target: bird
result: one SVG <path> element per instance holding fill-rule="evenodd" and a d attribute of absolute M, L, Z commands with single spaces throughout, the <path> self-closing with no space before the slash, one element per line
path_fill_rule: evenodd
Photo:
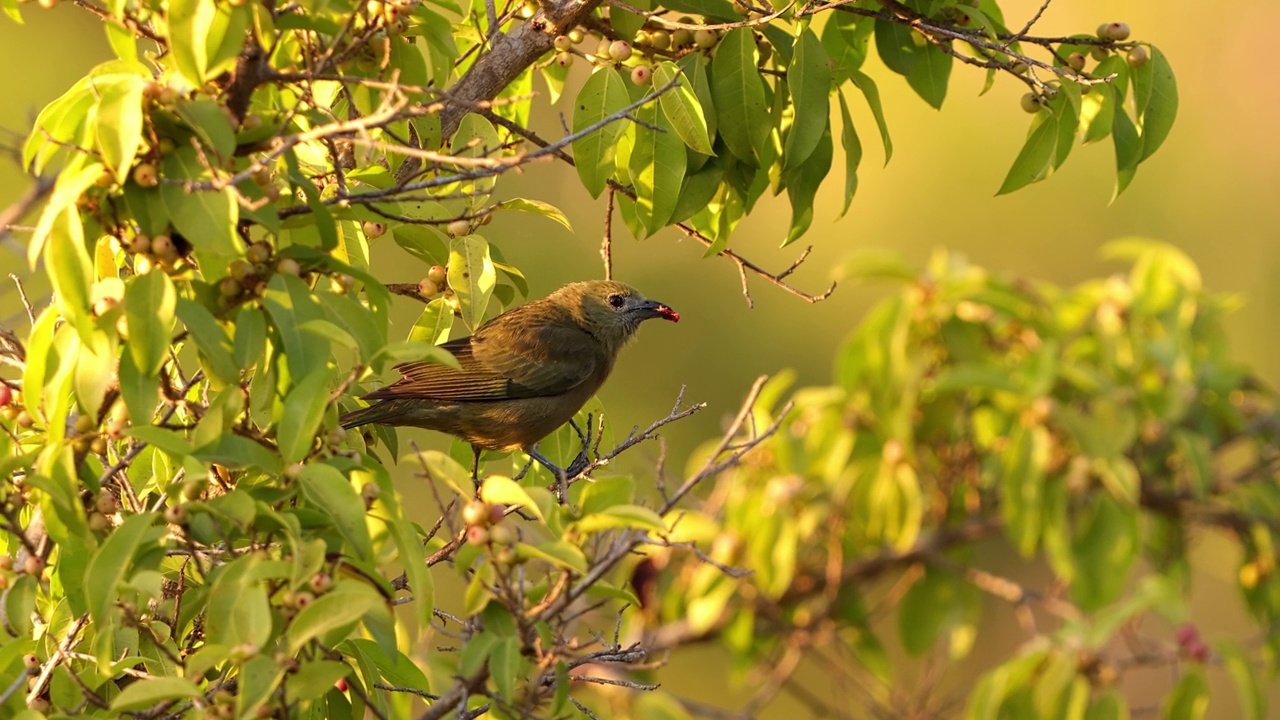
<path fill-rule="evenodd" d="M 562 502 L 567 474 L 537 451 L 537 443 L 570 420 L 607 380 L 618 355 L 644 320 L 659 318 L 677 323 L 681 316 L 667 304 L 648 299 L 627 284 L 609 279 L 569 283 L 546 297 L 509 310 L 484 323 L 471 336 L 454 339 L 440 345 L 457 359 L 459 368 L 433 362 L 408 362 L 396 366 L 401 378 L 362 397 L 371 405 L 341 415 L 339 424 L 348 429 L 369 424 L 422 427 L 458 437 L 471 445 L 474 457 L 472 476 L 477 481 L 481 452 L 521 450 L 556 474 Z"/>

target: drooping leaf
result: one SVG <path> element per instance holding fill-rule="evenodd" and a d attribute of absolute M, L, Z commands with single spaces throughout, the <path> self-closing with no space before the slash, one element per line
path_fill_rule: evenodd
<path fill-rule="evenodd" d="M 829 96 L 831 88 L 831 74 L 828 57 L 820 41 L 811 29 L 806 29 L 797 40 L 792 61 L 788 69 L 787 86 L 791 94 L 794 106 L 794 119 L 786 138 L 783 153 L 784 169 L 789 170 L 800 166 L 814 152 L 828 127 L 830 110 Z"/>
<path fill-rule="evenodd" d="M 713 154 L 707 120 L 703 106 L 695 92 L 694 79 L 682 73 L 681 67 L 670 61 L 660 62 L 654 69 L 653 82 L 654 87 L 664 87 L 678 78 L 680 84 L 660 96 L 661 110 L 677 136 L 690 148 L 696 152 L 706 155 Z"/>
<path fill-rule="evenodd" d="M 712 95 L 717 112 L 719 133 L 734 156 L 751 166 L 759 165 L 763 144 L 771 130 L 763 84 L 757 68 L 758 51 L 752 32 L 746 28 L 737 28 L 728 32 L 722 39 L 713 58 L 710 75 Z"/>
<path fill-rule="evenodd" d="M 610 66 L 596 71 L 584 84 L 575 100 L 572 127 L 575 134 L 601 124 L 628 105 L 630 101 L 626 85 L 617 71 Z M 572 146 L 577 171 L 585 189 L 594 197 L 598 197 L 614 172 L 615 145 L 626 125 L 614 120 L 573 141 Z"/>

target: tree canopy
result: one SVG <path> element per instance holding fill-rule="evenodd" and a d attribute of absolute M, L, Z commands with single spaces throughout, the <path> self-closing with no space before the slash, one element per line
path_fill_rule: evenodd
<path fill-rule="evenodd" d="M 944 105 L 952 69 L 1026 87 L 1027 137 L 997 193 L 1049 178 L 1078 143 L 1111 142 L 1119 195 L 1170 133 L 1179 101 L 1170 61 L 1118 21 L 1061 35 L 1039 35 L 1039 15 L 1009 23 L 994 1 L 845 0 L 757 5 L 737 0 L 549 0 L 545 2 L 86 0 L 79 5 L 99 18 L 117 58 L 94 68 L 38 115 L 21 155 L 34 189 L 5 213 L 6 224 L 32 212 L 35 226 L 19 237 L 54 293 L 26 302 L 27 323 L 0 333 L 0 586 L 3 590 L 0 708 L 27 716 L 238 717 L 696 717 L 724 712 L 662 687 L 665 651 L 716 642 L 737 679 L 753 677 L 742 716 L 757 714 L 782 691 L 798 693 L 816 716 L 848 711 L 796 687 L 797 667 L 814 660 L 867 716 L 1120 719 L 1145 712 L 1124 691 L 1137 668 L 1172 668 L 1161 712 L 1179 719 L 1205 716 L 1210 671 L 1222 666 L 1238 687 L 1242 717 L 1265 718 L 1280 602 L 1273 535 L 1280 527 L 1274 395 L 1231 355 L 1221 325 L 1234 301 L 1204 289 L 1196 266 L 1176 248 L 1132 237 L 1109 246 L 1128 273 L 1066 287 L 1006 277 L 941 250 L 921 269 L 884 253 L 855 253 L 840 271 L 849 280 L 890 280 L 896 289 L 852 328 L 829 387 L 798 387 L 785 373 L 756 381 L 722 432 L 680 466 L 620 475 L 609 464 L 704 407 L 675 396 L 670 414 L 624 433 L 595 400 L 540 448 L 559 463 L 588 453 L 562 504 L 545 469 L 491 454 L 474 484 L 466 446 L 424 451 L 392 428 L 342 431 L 337 417 L 405 360 L 451 361 L 440 345 L 540 291 L 484 229 L 495 212 L 532 213 L 568 224 L 545 198 L 506 198 L 503 177 L 543 161 L 573 163 L 582 188 L 609 208 L 600 255 L 610 276 L 614 214 L 636 239 L 673 227 L 740 271 L 743 283 L 818 303 L 833 291 L 808 292 L 735 250 L 731 236 L 767 191 L 790 200 L 789 244 L 809 230 L 819 187 L 839 184 L 846 212 L 856 193 L 864 137 L 894 148 L 867 59 L 872 52 L 933 108 Z M 1238 582 L 1256 637 L 1208 638 L 1186 614 L 1194 534 L 1220 533 L 1241 553 Z M 992 611 L 1014 616 L 1022 642 L 961 693 L 918 679 L 912 669 L 969 658 Z M 414 257 L 416 283 L 378 277 L 388 242 Z M 533 110 L 571 98 L 561 129 L 534 128 Z M 409 332 L 390 323 L 393 303 L 422 304 Z M 994 557 L 1004 552 L 1044 571 L 1024 578 Z M 855 129 L 850 103 L 867 103 L 875 127 Z M 407 511 L 407 493 L 430 495 L 433 513 Z M 393 482 L 391 467 L 408 468 L 413 485 Z M 0 0 L 14 20 L 28 9 Z"/>

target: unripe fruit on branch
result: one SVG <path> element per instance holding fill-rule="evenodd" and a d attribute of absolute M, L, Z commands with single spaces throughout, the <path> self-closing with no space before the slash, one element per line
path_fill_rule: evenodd
<path fill-rule="evenodd" d="M 693 41 L 696 46 L 702 49 L 709 49 L 715 46 L 718 41 L 718 35 L 715 30 L 703 29 L 699 29 L 693 33 Z"/>
<path fill-rule="evenodd" d="M 375 239 L 383 236 L 386 232 L 387 228 L 384 223 L 372 221 L 365 221 L 362 225 L 363 231 L 367 239 Z"/>
<path fill-rule="evenodd" d="M 265 263 L 270 259 L 272 252 L 271 245 L 263 241 L 258 241 L 250 245 L 246 251 L 246 259 L 251 263 Z"/>
<path fill-rule="evenodd" d="M 553 45 L 556 50 L 561 52 L 566 51 L 571 47 L 573 43 L 569 36 L 565 35 L 559 35 L 554 38 Z"/>
<path fill-rule="evenodd" d="M 553 58 L 553 62 L 559 67 L 567 69 L 572 66 L 574 59 L 573 53 L 563 51 L 561 52 L 557 52 Z"/>
<path fill-rule="evenodd" d="M 433 297 L 439 293 L 440 289 L 439 285 L 428 278 L 424 278 L 418 283 L 417 292 L 424 297 Z"/>
<path fill-rule="evenodd" d="M 631 75 L 631 79 L 636 85 L 645 86 L 652 84 L 653 74 L 652 70 L 649 66 L 639 65 L 632 69 Z"/>
<path fill-rule="evenodd" d="M 1127 23 L 1116 22 L 1104 23 L 1097 27 L 1096 33 L 1099 38 L 1104 40 L 1119 41 L 1124 41 L 1130 37 L 1130 28 Z"/>
<path fill-rule="evenodd" d="M 135 183 L 144 188 L 152 188 L 158 186 L 159 180 L 157 170 L 153 164 L 147 163 L 140 163 L 134 170 L 132 176 Z"/>
<path fill-rule="evenodd" d="M 629 58 L 632 53 L 632 49 L 629 43 L 621 40 L 618 40 L 611 43 L 609 47 L 609 56 L 613 61 L 621 62 Z"/>
<path fill-rule="evenodd" d="M 1068 55 L 1066 64 L 1073 70 L 1078 72 L 1084 69 L 1086 59 L 1083 54 L 1076 52 Z"/>
<path fill-rule="evenodd" d="M 160 261 L 167 264 L 172 264 L 178 259 L 179 255 L 177 247 L 170 236 L 166 234 L 163 234 L 152 237 L 151 241 L 151 250 L 153 255 Z"/>
<path fill-rule="evenodd" d="M 668 50 L 671 46 L 671 34 L 663 30 L 655 30 L 650 35 L 650 45 L 655 48 L 661 50 Z"/>
<path fill-rule="evenodd" d="M 295 276 L 301 275 L 301 267 L 297 260 L 286 257 L 279 260 L 276 265 L 276 271 L 281 274 Z"/>
<path fill-rule="evenodd" d="M 489 523 L 490 517 L 490 508 L 489 504 L 481 500 L 472 500 L 462 507 L 461 514 L 464 523 L 469 526 L 485 525 Z"/>
<path fill-rule="evenodd" d="M 447 278 L 447 270 L 442 266 L 438 265 L 434 265 L 427 271 L 427 278 L 438 285 L 444 285 Z"/>
<path fill-rule="evenodd" d="M 1136 68 L 1143 66 L 1150 60 L 1150 56 L 1149 52 L 1145 46 L 1139 45 L 1129 50 L 1127 56 L 1128 63 L 1131 67 Z"/>
<path fill-rule="evenodd" d="M 1023 110 L 1028 113 L 1037 113 L 1043 106 L 1043 99 L 1035 93 L 1029 92 L 1023 95 L 1020 99 L 1020 105 Z"/>
<path fill-rule="evenodd" d="M 452 237 L 458 237 L 470 234 L 471 228 L 471 224 L 469 220 L 465 219 L 460 219 L 450 222 L 446 227 L 446 232 Z"/>

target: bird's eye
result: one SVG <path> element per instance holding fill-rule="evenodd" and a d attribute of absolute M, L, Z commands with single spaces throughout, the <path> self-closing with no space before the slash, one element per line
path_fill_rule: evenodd
<path fill-rule="evenodd" d="M 617 294 L 613 294 L 608 297 L 608 301 L 610 305 L 614 308 L 621 308 L 625 304 L 625 300 L 622 295 Z"/>

